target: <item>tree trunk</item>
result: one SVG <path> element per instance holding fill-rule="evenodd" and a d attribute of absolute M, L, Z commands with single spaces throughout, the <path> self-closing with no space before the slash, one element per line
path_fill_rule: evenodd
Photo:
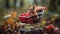
<path fill-rule="evenodd" d="M 4 7 L 9 8 L 9 0 L 6 0 L 6 6 Z"/>
<path fill-rule="evenodd" d="M 50 4 L 48 8 L 49 11 L 56 11 L 57 9 L 57 5 L 56 0 L 51 0 L 50 3 Z"/>
<path fill-rule="evenodd" d="M 14 0 L 14 9 L 16 9 L 16 4 L 17 0 Z"/>
<path fill-rule="evenodd" d="M 34 0 L 34 4 L 38 5 L 37 2 L 37 0 Z"/>
<path fill-rule="evenodd" d="M 58 0 L 58 4 L 60 7 L 60 0 Z"/>
<path fill-rule="evenodd" d="M 24 4 L 24 0 L 20 0 L 20 5 L 22 8 Z"/>

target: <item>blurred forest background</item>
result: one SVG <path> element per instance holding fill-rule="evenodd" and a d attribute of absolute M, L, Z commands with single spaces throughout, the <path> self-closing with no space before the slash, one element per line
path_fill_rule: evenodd
<path fill-rule="evenodd" d="M 12 11 L 16 11 L 19 15 L 21 12 L 25 12 L 28 8 L 30 5 L 36 4 L 40 6 L 46 6 L 47 8 L 47 10 L 45 14 L 44 12 L 44 17 L 49 18 L 47 17 L 52 17 L 52 15 L 56 15 L 60 15 L 60 0 L 0 0 L 0 20 L 3 20 L 3 17 L 8 14 Z M 60 16 L 57 16 L 59 17 L 60 17 Z M 54 18 L 54 17 L 53 16 L 53 18 Z"/>

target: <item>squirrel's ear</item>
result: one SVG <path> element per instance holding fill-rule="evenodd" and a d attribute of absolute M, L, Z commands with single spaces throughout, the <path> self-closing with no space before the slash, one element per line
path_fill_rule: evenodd
<path fill-rule="evenodd" d="M 44 10 L 46 10 L 46 7 L 43 7 Z"/>
<path fill-rule="evenodd" d="M 12 12 L 11 16 L 12 18 L 16 18 L 17 14 L 16 12 Z"/>

